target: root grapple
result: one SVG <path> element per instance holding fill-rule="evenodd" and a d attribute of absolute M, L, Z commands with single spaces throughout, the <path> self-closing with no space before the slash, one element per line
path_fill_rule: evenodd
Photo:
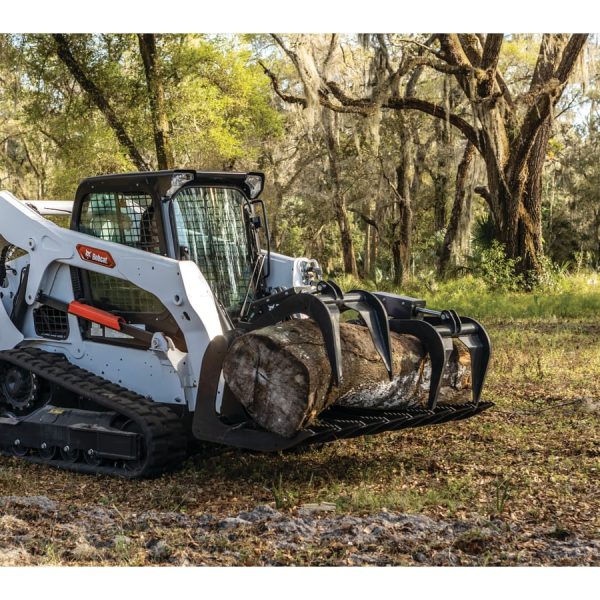
<path fill-rule="evenodd" d="M 232 338 L 223 337 L 213 340 L 205 355 L 193 428 L 195 436 L 215 442 L 258 450 L 279 450 L 296 446 L 329 441 L 463 419 L 477 414 L 493 405 L 480 400 L 491 352 L 490 338 L 484 328 L 474 319 L 460 316 L 453 310 L 438 311 L 427 308 L 424 300 L 387 293 L 353 290 L 345 294 L 333 281 L 318 282 L 314 294 L 302 289 L 288 289 L 252 303 L 239 327 L 246 331 L 262 328 L 301 315 L 314 319 L 321 332 L 331 367 L 333 383 L 339 384 L 343 379 L 340 333 L 340 315 L 348 310 L 357 312 L 363 325 L 368 328 L 375 347 L 388 371 L 389 377 L 393 379 L 390 332 L 413 335 L 421 342 L 430 359 L 431 375 L 427 404 L 423 407 L 408 407 L 401 411 L 364 410 L 333 407 L 321 414 L 317 425 L 305 428 L 292 438 L 286 439 L 261 430 L 252 422 L 242 417 L 236 401 L 231 399 L 222 405 L 221 414 L 217 415 L 209 400 L 216 392 L 217 381 L 210 375 L 219 371 Z M 472 401 L 464 404 L 437 406 L 438 395 L 449 358 L 453 350 L 453 339 L 459 339 L 469 351 L 471 362 Z"/>

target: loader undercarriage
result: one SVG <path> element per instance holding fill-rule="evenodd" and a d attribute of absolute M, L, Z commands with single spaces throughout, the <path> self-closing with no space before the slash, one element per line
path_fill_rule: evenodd
<path fill-rule="evenodd" d="M 2 370 L 12 374 L 14 390 L 20 385 L 25 394 L 28 377 L 38 387 L 53 388 L 52 393 L 44 396 L 46 403 L 40 407 L 40 400 L 25 414 L 17 416 L 11 403 L 15 400 L 3 394 L 0 403 L 0 451 L 5 454 L 16 455 L 32 462 L 43 463 L 73 471 L 138 478 L 155 476 L 178 467 L 186 456 L 187 439 L 181 419 L 170 409 L 71 364 L 62 355 L 33 348 L 24 348 L 0 352 Z M 3 382 L 3 391 L 8 386 Z"/>

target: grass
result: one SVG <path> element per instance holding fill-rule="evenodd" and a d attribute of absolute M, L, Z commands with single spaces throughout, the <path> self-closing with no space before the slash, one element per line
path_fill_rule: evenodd
<path fill-rule="evenodd" d="M 166 530 L 151 524 L 145 530 L 126 530 L 129 516 L 151 511 L 170 511 L 175 514 L 229 516 L 265 503 L 287 513 L 307 503 L 333 502 L 339 514 L 366 514 L 384 510 L 425 514 L 433 518 L 494 520 L 532 532 L 546 531 L 557 539 L 570 536 L 594 539 L 600 531 L 600 499 L 598 495 L 600 432 L 600 298 L 597 283 L 581 277 L 561 283 L 564 293 L 553 292 L 537 297 L 515 293 L 503 294 L 480 290 L 478 283 L 448 283 L 427 296 L 432 306 L 453 307 L 482 319 L 491 335 L 494 351 L 484 397 L 497 405 L 476 419 L 343 441 L 299 452 L 268 455 L 224 449 L 191 458 L 182 471 L 153 481 L 131 482 L 59 472 L 0 457 L 0 495 L 48 495 L 65 508 L 98 507 L 117 511 L 124 529 L 112 538 L 96 540 L 97 557 L 92 562 L 107 564 L 150 564 L 153 560 L 147 549 L 154 539 L 164 539 L 174 553 L 170 559 L 212 564 L 260 564 L 269 559 L 285 564 L 339 564 L 347 560 L 349 549 L 306 546 L 300 554 L 264 548 L 264 535 L 238 540 L 225 533 L 198 543 L 191 532 L 174 524 Z M 24 543 L 36 564 L 82 564 L 72 553 L 72 535 L 51 519 L 30 510 L 14 512 L 31 529 Z M 489 545 L 486 536 L 475 531 L 456 541 L 457 548 L 480 554 L 482 563 L 513 564 L 524 554 L 528 538 L 508 535 L 503 553 Z M 390 548 L 389 556 L 400 564 L 411 560 Z M 12 535 L 0 529 L 0 547 L 9 545 Z M 497 313 L 486 304 L 493 300 Z"/>
<path fill-rule="evenodd" d="M 595 318 L 600 314 L 600 276 L 595 273 L 583 273 L 576 275 L 557 277 L 551 288 L 530 292 L 507 292 L 491 289 L 480 279 L 471 276 L 467 276 L 443 282 L 414 281 L 402 289 L 388 283 L 376 284 L 372 282 L 358 281 L 348 277 L 342 278 L 340 282 L 344 290 L 359 287 L 366 289 L 387 291 L 426 299 L 427 305 L 433 308 L 453 308 L 460 313 L 479 319 L 496 321 L 519 320 L 547 320 Z"/>

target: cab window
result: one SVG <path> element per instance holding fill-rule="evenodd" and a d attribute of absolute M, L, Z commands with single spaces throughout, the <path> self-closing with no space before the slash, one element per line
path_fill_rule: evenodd
<path fill-rule="evenodd" d="M 79 225 L 79 231 L 104 240 L 122 244 L 155 253 L 160 253 L 160 242 L 152 198 L 148 194 L 115 192 L 90 194 L 83 200 Z"/>

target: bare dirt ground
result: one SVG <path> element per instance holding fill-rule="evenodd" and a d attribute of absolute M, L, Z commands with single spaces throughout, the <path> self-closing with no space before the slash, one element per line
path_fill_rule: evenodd
<path fill-rule="evenodd" d="M 485 397 L 497 405 L 478 419 L 340 442 L 300 453 L 265 455 L 213 447 L 189 460 L 182 471 L 151 481 L 134 482 L 67 473 L 0 457 L 0 565 L 65 564 L 172 565 L 405 565 L 600 565 L 600 341 L 591 326 L 573 321 L 565 323 L 500 323 L 490 326 L 495 352 Z"/>

